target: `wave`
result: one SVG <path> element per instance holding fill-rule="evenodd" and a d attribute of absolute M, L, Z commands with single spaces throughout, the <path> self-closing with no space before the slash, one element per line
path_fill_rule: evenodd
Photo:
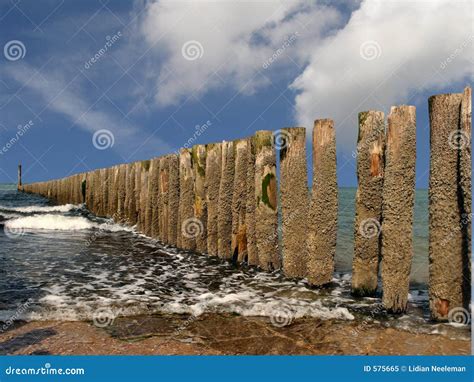
<path fill-rule="evenodd" d="M 46 214 L 42 215 L 37 215 L 15 218 L 4 222 L 5 229 L 14 230 L 50 230 L 73 231 L 97 229 L 111 232 L 122 231 L 126 231 L 133 232 L 133 228 L 124 226 L 111 222 L 97 223 L 81 216 L 65 216 L 53 214 Z"/>
<path fill-rule="evenodd" d="M 14 208 L 6 206 L 0 205 L 0 211 L 3 211 L 13 213 L 39 213 L 62 212 L 69 212 L 69 211 L 82 208 L 85 205 L 79 204 L 80 205 L 68 204 L 63 205 L 55 206 L 44 206 L 38 205 L 19 207 L 14 207 Z"/>

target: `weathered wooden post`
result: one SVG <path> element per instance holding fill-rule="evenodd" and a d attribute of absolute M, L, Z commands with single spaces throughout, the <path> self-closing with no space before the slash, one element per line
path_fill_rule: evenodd
<path fill-rule="evenodd" d="M 189 149 L 181 149 L 179 157 L 180 194 L 179 205 L 178 247 L 191 251 L 195 250 L 196 244 L 196 238 L 202 231 L 202 227 L 194 216 L 194 177 L 191 150 Z"/>
<path fill-rule="evenodd" d="M 147 215 L 148 193 L 149 171 L 151 164 L 151 160 L 145 160 L 141 162 L 141 169 L 140 174 L 141 172 L 140 183 L 140 194 L 138 226 L 139 231 L 145 234 L 146 230 L 147 220 Z"/>
<path fill-rule="evenodd" d="M 22 167 L 20 163 L 18 166 L 18 180 L 17 189 L 20 190 L 22 186 Z"/>
<path fill-rule="evenodd" d="M 109 169 L 109 175 L 108 179 L 109 179 L 110 186 L 108 190 L 108 215 L 115 220 L 117 219 L 117 213 L 118 195 L 117 191 L 118 185 L 119 170 L 119 166 L 114 166 Z M 86 182 L 87 184 L 87 179 Z"/>
<path fill-rule="evenodd" d="M 129 225 L 135 225 L 135 208 L 134 204 L 135 200 L 135 164 L 130 162 L 127 166 L 126 185 L 125 212 L 126 210 L 126 220 Z"/>
<path fill-rule="evenodd" d="M 277 183 L 276 174 L 276 157 L 273 142 L 273 136 L 271 131 L 257 131 L 255 135 L 255 189 L 257 202 L 255 214 L 256 222 L 256 240 L 259 262 L 259 266 L 263 269 L 268 270 L 279 269 L 281 266 L 278 239 Z"/>
<path fill-rule="evenodd" d="M 168 229 L 167 235 L 169 244 L 175 246 L 177 245 L 177 238 L 179 230 L 178 225 L 178 218 L 179 204 L 180 192 L 179 185 L 180 187 L 179 172 L 179 157 L 175 154 L 171 154 L 168 161 L 169 163 L 169 180 L 168 203 L 168 209 L 169 213 L 168 218 Z"/>
<path fill-rule="evenodd" d="M 415 187 L 416 137 L 416 108 L 411 106 L 392 107 L 388 119 L 388 123 L 383 192 L 382 227 L 382 260 L 381 264 L 383 291 L 383 304 L 386 309 L 395 313 L 401 313 L 406 311 L 409 287 L 409 281 L 413 252 L 413 222 Z"/>
<path fill-rule="evenodd" d="M 205 186 L 207 193 L 207 252 L 209 255 L 216 256 L 218 255 L 218 216 L 219 194 L 220 181 L 222 169 L 221 170 L 222 160 L 222 143 L 213 143 L 206 145 L 206 175 Z"/>
<path fill-rule="evenodd" d="M 148 180 L 146 188 L 147 188 L 145 200 L 146 201 L 145 208 L 144 234 L 148 236 L 152 237 L 153 217 L 153 210 L 155 206 L 154 204 L 156 203 L 154 194 L 157 190 L 157 175 L 156 162 L 155 158 L 150 160 L 147 180 Z"/>
<path fill-rule="evenodd" d="M 309 204 L 307 170 L 306 151 L 306 130 L 303 126 L 295 128 L 285 128 L 278 131 L 274 134 L 275 147 L 280 151 L 280 192 L 282 223 L 282 246 L 283 268 L 285 275 L 289 277 L 306 277 L 307 273 L 308 253 L 306 243 L 306 234 L 308 230 L 308 216 Z"/>
<path fill-rule="evenodd" d="M 247 191 L 246 183 L 247 179 L 247 171 L 248 159 L 249 143 L 248 139 L 240 139 L 235 141 L 234 142 L 234 178 L 233 185 L 232 208 L 232 231 L 231 246 L 232 260 L 235 262 L 242 262 L 247 261 L 246 209 Z"/>
<path fill-rule="evenodd" d="M 377 111 L 359 112 L 359 129 L 357 151 L 357 170 L 358 186 L 356 198 L 356 213 L 354 231 L 354 252 L 352 278 L 352 294 L 362 296 L 373 296 L 376 292 L 377 288 L 380 252 L 380 238 L 382 207 L 382 198 L 384 163 L 385 136 L 384 113 Z"/>
<path fill-rule="evenodd" d="M 159 185 L 160 189 L 159 194 L 159 204 L 160 202 L 159 211 L 159 224 L 160 240 L 164 243 L 168 243 L 168 232 L 169 210 L 168 206 L 169 200 L 169 156 L 165 156 L 160 158 L 159 179 Z"/>
<path fill-rule="evenodd" d="M 160 186 L 159 182 L 160 158 L 158 157 L 152 159 L 152 163 L 150 169 L 150 188 L 148 197 L 151 199 L 151 225 L 149 231 L 152 238 L 158 239 L 160 235 L 159 229 L 160 209 L 160 199 L 159 201 Z"/>
<path fill-rule="evenodd" d="M 194 216 L 197 220 L 200 227 L 202 228 L 196 237 L 196 251 L 202 253 L 207 253 L 207 208 L 206 185 L 206 145 L 195 145 L 192 149 L 193 166 L 194 174 Z"/>
<path fill-rule="evenodd" d="M 104 168 L 100 170 L 101 182 L 101 208 L 100 215 L 104 216 L 108 216 L 108 191 L 109 185 L 108 172 L 107 168 Z"/>
<path fill-rule="evenodd" d="M 116 214 L 118 222 L 124 222 L 126 218 L 125 209 L 126 184 L 126 164 L 120 164 L 118 169 L 117 190 L 117 214 Z"/>
<path fill-rule="evenodd" d="M 256 238 L 256 222 L 255 218 L 256 205 L 255 182 L 255 137 L 253 136 L 248 138 L 247 174 L 246 186 L 247 190 L 246 195 L 246 216 L 245 218 L 247 230 L 247 260 L 249 265 L 259 265 Z"/>
<path fill-rule="evenodd" d="M 313 181 L 308 223 L 308 236 L 307 240 L 308 250 L 308 280 L 311 284 L 320 286 L 332 282 L 335 262 L 337 231 L 338 205 L 338 190 L 336 168 L 336 138 L 333 120 L 327 119 L 314 121 L 312 140 L 313 160 Z"/>
<path fill-rule="evenodd" d="M 471 207 L 471 88 L 465 88 L 464 93 L 435 95 L 429 98 L 430 132 L 431 155 L 430 160 L 429 201 L 429 247 L 430 265 L 429 269 L 430 279 L 429 283 L 430 307 L 432 318 L 440 320 L 449 319 L 457 309 L 468 309 L 471 292 L 471 277 L 470 273 L 471 251 L 470 241 L 472 212 Z"/>
<path fill-rule="evenodd" d="M 222 144 L 222 151 L 221 174 L 219 190 L 218 211 L 218 256 L 225 259 L 231 259 L 232 257 L 231 247 L 232 229 L 232 201 L 233 193 L 234 167 L 234 143 L 225 141 Z"/>

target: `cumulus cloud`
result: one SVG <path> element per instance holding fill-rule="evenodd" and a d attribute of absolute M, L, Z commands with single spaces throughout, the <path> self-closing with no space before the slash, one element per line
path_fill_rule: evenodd
<path fill-rule="evenodd" d="M 415 102 L 418 92 L 446 87 L 472 76 L 472 3 L 468 1 L 396 1 L 364 0 L 356 10 L 341 7 L 341 2 L 311 3 L 302 0 L 293 2 L 181 2 L 162 1 L 149 3 L 141 23 L 141 31 L 151 51 L 161 58 L 160 72 L 156 81 L 156 101 L 161 105 L 177 104 L 193 93 L 198 96 L 217 88 L 236 88 L 243 94 L 255 92 L 278 74 L 276 68 L 286 65 L 293 71 L 291 89 L 295 91 L 295 123 L 311 128 L 314 118 L 334 118 L 338 132 L 338 144 L 354 146 L 358 111 L 370 109 L 388 110 L 392 104 Z M 194 43 L 191 60 L 183 56 L 183 45 L 190 41 Z M 291 42 L 291 55 L 278 49 L 296 33 L 296 37 Z M 270 70 L 261 76 L 262 68 L 277 53 L 277 57 Z"/>
<path fill-rule="evenodd" d="M 230 86 L 238 89 L 245 94 L 252 93 L 267 82 L 266 77 L 256 75 L 270 57 L 291 39 L 293 57 L 300 65 L 308 54 L 306 41 L 316 43 L 326 31 L 340 22 L 340 14 L 336 9 L 300 1 L 290 2 L 276 2 L 272 1 L 256 2 L 181 2 L 163 1 L 149 3 L 142 22 L 141 31 L 151 50 L 159 57 L 166 56 L 156 84 L 156 100 L 161 105 L 176 104 L 194 92 L 198 96 L 210 90 L 224 86 Z M 281 65 L 285 59 L 280 56 L 274 66 Z"/>
<path fill-rule="evenodd" d="M 368 109 L 388 110 L 392 104 L 413 103 L 419 91 L 430 90 L 434 91 L 472 76 L 473 61 L 472 2 L 434 1 L 418 2 L 365 0 L 353 14 L 345 27 L 316 47 L 307 67 L 293 82 L 292 88 L 299 92 L 295 100 L 297 112 L 296 116 L 299 123 L 309 126 L 315 118 L 327 117 L 334 118 L 339 131 L 338 138 L 340 143 L 355 144 L 357 112 Z"/>

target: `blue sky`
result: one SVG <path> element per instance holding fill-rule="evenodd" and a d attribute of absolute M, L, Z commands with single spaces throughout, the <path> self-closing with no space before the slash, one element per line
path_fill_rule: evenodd
<path fill-rule="evenodd" d="M 411 104 L 417 106 L 417 186 L 426 187 L 428 179 L 429 149 L 428 97 L 436 93 L 459 92 L 472 81 L 473 6 L 472 2 L 381 2 L 376 0 L 321 2 L 293 1 L 231 2 L 138 1 L 0 0 L 0 15 L 0 119 L 0 183 L 16 182 L 17 163 L 23 163 L 25 182 L 51 179 L 110 165 L 163 155 L 179 148 L 193 136 L 197 126 L 209 125 L 194 143 L 202 143 L 235 139 L 253 134 L 256 130 L 298 126 L 311 128 L 314 118 L 334 118 L 337 131 L 339 185 L 356 186 L 354 150 L 356 145 L 357 112 L 370 109 L 383 110 L 387 115 L 392 105 Z M 92 138 L 105 129 L 109 132 L 114 144 L 102 151 Z M 18 138 L 19 125 L 24 133 Z M 5 147 L 16 136 L 15 143 Z"/>

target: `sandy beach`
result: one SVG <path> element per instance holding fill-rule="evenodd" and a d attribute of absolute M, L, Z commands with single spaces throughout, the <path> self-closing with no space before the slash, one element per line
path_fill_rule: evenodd
<path fill-rule="evenodd" d="M 131 317 L 116 318 L 112 324 L 102 328 L 95 326 L 92 322 L 66 321 L 47 321 L 17 322 L 0 335 L 0 354 L 47 355 L 248 355 L 277 355 L 281 354 L 300 355 L 430 355 L 469 355 L 471 346 L 465 331 L 461 337 L 457 331 L 451 332 L 444 327 L 442 334 L 413 333 L 409 331 L 385 327 L 379 324 L 369 324 L 352 321 L 326 320 L 307 318 L 296 319 L 290 325 L 282 327 L 275 326 L 267 318 L 220 314 L 204 314 L 198 317 L 183 315 L 146 315 Z"/>

